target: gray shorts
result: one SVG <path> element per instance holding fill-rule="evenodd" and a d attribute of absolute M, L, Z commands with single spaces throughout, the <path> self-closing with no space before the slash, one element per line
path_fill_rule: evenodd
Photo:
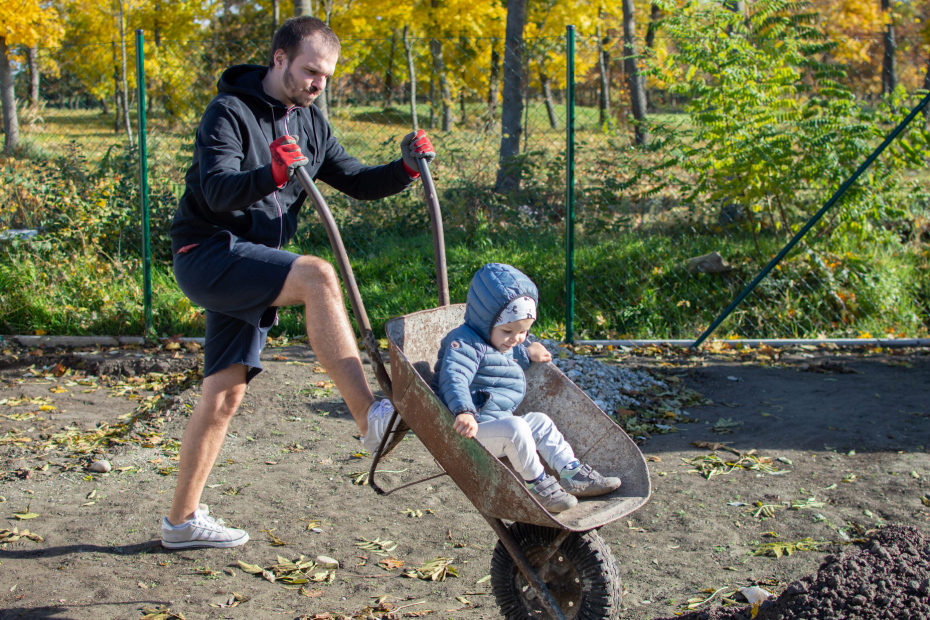
<path fill-rule="evenodd" d="M 174 273 L 181 290 L 194 303 L 206 309 L 206 325 L 204 378 L 235 364 L 247 365 L 247 383 L 261 371 L 260 354 L 265 344 L 268 332 L 276 322 L 277 308 L 270 306 L 280 293 L 293 263 L 300 255 L 245 241 L 227 232 L 221 232 L 190 250 L 174 256 Z"/>

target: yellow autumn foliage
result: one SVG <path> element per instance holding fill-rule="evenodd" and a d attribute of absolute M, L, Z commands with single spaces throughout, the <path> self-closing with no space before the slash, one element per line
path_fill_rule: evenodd
<path fill-rule="evenodd" d="M 16 1 L 6 0 L 0 3 L 0 37 L 5 43 L 7 47 L 19 46 L 28 47 L 39 45 L 55 45 L 62 38 L 63 30 L 57 11 L 51 7 L 46 7 L 37 0 L 20 0 Z"/>

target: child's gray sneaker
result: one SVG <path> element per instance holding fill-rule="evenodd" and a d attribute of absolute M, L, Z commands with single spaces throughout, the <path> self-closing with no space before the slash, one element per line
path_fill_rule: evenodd
<path fill-rule="evenodd" d="M 168 520 L 164 518 L 161 526 L 162 546 L 169 549 L 176 549 L 200 547 L 226 548 L 239 546 L 249 541 L 249 536 L 244 530 L 225 527 L 221 519 L 215 519 L 209 516 L 208 509 L 198 509 L 191 520 L 177 526 L 172 526 Z"/>
<path fill-rule="evenodd" d="M 564 490 L 576 497 L 585 497 L 598 496 L 610 493 L 621 486 L 621 480 L 617 477 L 604 477 L 587 465 L 582 465 L 571 471 L 572 475 L 564 475 L 567 473 L 564 469 L 559 483 Z"/>
<path fill-rule="evenodd" d="M 559 513 L 574 507 L 579 502 L 576 498 L 564 491 L 555 477 L 547 475 L 538 483 L 527 485 L 536 500 L 550 513 Z"/>

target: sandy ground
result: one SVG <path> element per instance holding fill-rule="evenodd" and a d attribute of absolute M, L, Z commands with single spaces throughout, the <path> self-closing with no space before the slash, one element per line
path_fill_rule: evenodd
<path fill-rule="evenodd" d="M 202 500 L 226 523 L 249 530 L 252 541 L 238 549 L 168 552 L 158 544 L 158 523 L 169 506 L 174 485 L 177 448 L 190 407 L 197 401 L 196 351 L 120 349 L 71 353 L 4 350 L 0 363 L 0 539 L 27 528 L 42 541 L 23 538 L 0 545 L 0 619 L 139 619 L 161 606 L 183 618 L 329 618 L 342 614 L 368 618 L 380 599 L 400 608 L 396 615 L 462 619 L 501 618 L 486 579 L 496 537 L 456 486 L 444 477 L 381 499 L 369 487 L 353 484 L 353 475 L 367 470 L 371 459 L 358 455 L 357 428 L 308 347 L 294 346 L 265 350 L 266 370 L 251 384 L 240 414 L 235 418 Z M 700 391 L 715 404 L 687 409 L 697 423 L 677 424 L 678 432 L 653 436 L 642 445 L 654 486 L 652 500 L 644 508 L 599 530 L 616 559 L 625 594 L 621 618 L 639 620 L 688 611 L 687 601 L 711 596 L 703 591 L 759 584 L 778 594 L 789 582 L 815 571 L 826 555 L 846 549 L 842 543 L 879 524 L 905 524 L 930 533 L 930 446 L 930 351 L 839 353 L 798 349 L 780 356 L 726 352 L 691 357 L 650 350 L 621 355 L 619 363 L 651 369 L 673 382 Z M 743 455 L 751 450 L 779 474 L 741 469 L 707 479 L 682 460 L 712 454 L 692 442 L 722 442 Z M 312 560 L 323 554 L 340 562 L 335 572 L 320 567 L 310 572 L 322 581 L 291 586 L 242 571 L 239 562 L 265 567 L 302 556 Z M 398 484 L 435 472 L 436 466 L 420 442 L 411 437 L 382 465 L 384 485 Z M 438 557 L 450 558 L 458 576 L 435 582 L 401 575 Z M 785 554 L 806 538 L 817 546 L 777 558 L 752 554 L 778 542 Z M 167 379 L 191 382 L 180 394 L 157 400 Z M 89 473 L 85 464 L 102 456 L 113 464 L 110 474 Z M 385 557 L 360 546 L 365 540 L 393 541 Z M 735 462 L 737 454 L 717 447 L 717 456 Z M 119 429 L 136 412 L 141 420 L 130 429 Z M 378 565 L 392 557 L 401 568 Z"/>

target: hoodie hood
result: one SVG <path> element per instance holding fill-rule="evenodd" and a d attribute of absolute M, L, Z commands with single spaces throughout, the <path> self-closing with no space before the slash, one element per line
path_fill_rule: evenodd
<path fill-rule="evenodd" d="M 466 301 L 465 323 L 488 342 L 490 341 L 490 333 L 494 322 L 508 303 L 517 297 L 530 296 L 538 306 L 539 301 L 537 287 L 527 276 L 512 266 L 495 263 L 490 263 L 479 269 L 472 279 Z"/>
<path fill-rule="evenodd" d="M 236 95 L 240 97 L 252 97 L 260 100 L 272 106 L 287 108 L 283 103 L 266 94 L 263 88 L 262 81 L 267 74 L 268 66 L 242 64 L 230 67 L 223 72 L 217 84 L 218 93 L 227 93 Z"/>

